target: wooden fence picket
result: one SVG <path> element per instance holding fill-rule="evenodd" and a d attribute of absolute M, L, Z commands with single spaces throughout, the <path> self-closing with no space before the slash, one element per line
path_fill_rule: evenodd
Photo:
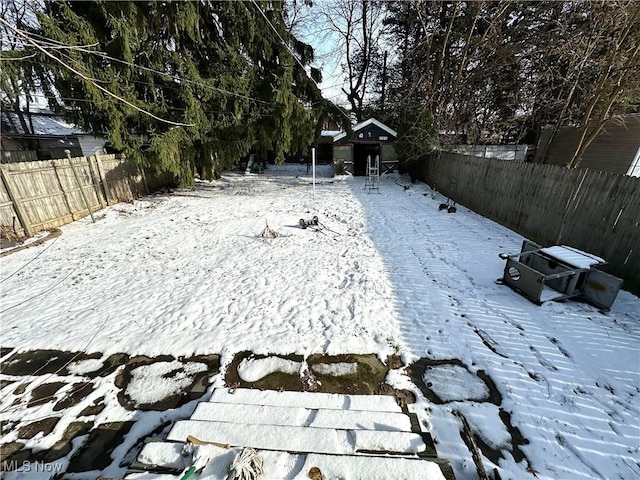
<path fill-rule="evenodd" d="M 640 178 L 582 169 L 568 169 L 554 165 L 536 164 L 467 156 L 448 151 L 423 157 L 418 177 L 448 197 L 480 214 L 497 222 L 540 244 L 549 245 L 558 243 L 567 244 L 602 257 L 609 262 L 609 272 L 624 279 L 624 288 L 640 296 Z M 449 179 L 455 176 L 458 180 L 458 190 L 451 188 Z"/>
<path fill-rule="evenodd" d="M 1 174 L 0 191 L 0 223 L 4 228 L 13 230 L 17 236 L 31 236 L 40 231 L 55 228 L 74 221 L 109 205 L 124 201 L 130 201 L 149 192 L 147 182 L 151 183 L 157 188 L 169 186 L 174 180 L 172 175 L 143 170 L 124 157 L 113 155 L 96 156 L 91 158 L 81 157 L 41 161 L 2 163 L 0 167 Z M 69 161 L 74 161 L 75 173 Z M 16 217 L 21 227 L 16 227 Z"/>

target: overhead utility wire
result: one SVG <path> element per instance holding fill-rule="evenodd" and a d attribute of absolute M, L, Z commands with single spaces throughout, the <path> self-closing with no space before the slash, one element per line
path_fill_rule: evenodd
<path fill-rule="evenodd" d="M 49 41 L 47 48 L 64 49 L 73 50 L 99 56 L 106 59 L 136 68 L 165 76 L 180 82 L 188 83 L 225 94 L 249 100 L 255 102 L 270 105 L 271 103 L 252 97 L 213 86 L 182 78 L 176 75 L 161 71 L 148 67 L 143 66 L 110 56 L 104 52 L 92 50 L 88 50 L 87 47 L 98 46 L 95 44 L 80 46 L 67 45 L 40 35 L 34 34 L 29 35 L 39 37 Z"/>
<path fill-rule="evenodd" d="M 192 127 L 197 124 L 187 124 L 179 122 L 175 122 L 161 118 L 148 111 L 141 108 L 101 86 L 87 76 L 73 68 L 57 57 L 46 51 L 46 49 L 41 46 L 27 35 L 22 32 L 21 30 L 17 29 L 4 19 L 0 18 L 0 22 L 14 31 L 25 40 L 49 57 L 53 59 L 71 71 L 85 80 L 89 81 L 94 86 L 108 95 L 116 99 L 140 112 L 153 118 L 161 122 L 177 126 Z"/>
<path fill-rule="evenodd" d="M 7 57 L 0 57 L 2 60 L 3 61 L 17 61 L 26 60 L 30 58 L 32 58 L 36 56 L 35 52 L 34 54 L 29 55 L 22 57 L 15 58 Z"/>
<path fill-rule="evenodd" d="M 226 94 L 264 104 L 271 104 L 265 101 L 241 94 L 229 91 L 209 85 L 204 84 L 187 79 L 182 78 L 175 75 L 164 72 L 147 67 L 141 66 L 127 61 L 112 57 L 103 52 L 99 52 L 83 49 L 85 48 L 79 48 L 76 50 L 83 52 L 92 54 L 120 63 L 141 69 L 147 71 L 168 77 L 181 82 L 189 83 Z"/>
<path fill-rule="evenodd" d="M 251 101 L 268 105 L 272 103 L 240 94 L 224 90 L 217 87 L 210 86 L 169 74 L 114 58 L 100 52 L 96 52 L 81 50 L 80 51 L 88 53 L 94 53 L 109 59 L 135 67 L 157 73 L 161 75 L 168 76 L 180 82 L 191 83 L 204 88 L 208 88 L 232 95 L 247 99 Z M 31 93 L 30 96 L 37 96 L 45 98 L 95 103 L 95 100 L 57 96 L 51 96 L 35 93 Z M 149 86 L 158 86 L 154 84 L 137 80 L 131 80 L 132 83 Z M 177 86 L 162 85 L 161 88 L 165 89 L 180 90 Z M 214 112 L 209 111 L 204 113 L 224 113 L 224 111 Z M 72 57 L 66 56 L 72 61 L 76 61 Z M 33 56 L 25 57 L 27 59 Z M 30 62 L 34 64 L 39 62 Z M 95 81 L 99 81 L 101 80 L 93 79 Z"/>
<path fill-rule="evenodd" d="M 270 21 L 266 15 L 258 5 L 255 0 L 251 0 L 251 1 L 267 22 L 271 28 L 276 34 L 282 43 L 283 45 L 305 72 L 306 74 L 306 68 L 291 49 L 287 43 L 282 37 L 275 27 Z M 343 115 L 350 120 L 350 118 L 336 103 L 336 106 Z M 316 87 L 320 90 L 320 88 L 312 77 L 307 77 L 312 81 Z"/>
<path fill-rule="evenodd" d="M 73 49 L 80 48 L 84 48 L 96 46 L 99 44 L 97 43 L 74 46 L 63 43 L 63 42 L 40 35 L 34 32 L 29 32 L 29 36 L 33 37 L 37 37 L 43 40 L 41 43 L 51 48 Z M 6 36 L 10 38 L 19 39 L 23 37 L 8 32 Z"/>
<path fill-rule="evenodd" d="M 95 100 L 85 98 L 69 97 L 51 95 L 47 95 L 39 93 L 30 93 L 30 97 L 35 97 L 58 100 L 83 103 L 96 103 Z M 248 112 L 241 115 L 241 116 L 246 117 L 252 116 L 259 117 L 272 117 L 274 114 L 264 113 L 260 113 Z M 221 114 L 225 115 L 229 112 L 222 110 L 203 110 L 203 113 L 212 114 Z M 176 107 L 171 107 L 172 110 L 181 111 L 186 111 L 186 108 Z M 134 81 L 133 83 L 137 83 L 143 85 L 152 85 L 145 82 Z M 169 87 L 165 86 L 164 88 L 176 88 L 174 87 Z"/>
<path fill-rule="evenodd" d="M 262 10 L 257 4 L 255 0 L 251 0 L 254 5 L 264 18 L 267 22 L 271 28 L 276 34 L 282 43 L 292 56 L 295 60 L 302 68 L 306 74 L 306 67 L 301 62 L 290 48 L 290 47 L 270 21 L 266 15 Z M 313 78 L 309 77 L 315 85 L 319 88 L 317 84 Z"/>

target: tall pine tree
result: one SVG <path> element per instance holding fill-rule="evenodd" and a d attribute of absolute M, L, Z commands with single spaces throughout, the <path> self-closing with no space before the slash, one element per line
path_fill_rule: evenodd
<path fill-rule="evenodd" d="M 191 183 L 195 169 L 208 175 L 230 166 L 252 149 L 263 153 L 271 152 L 280 163 L 288 153 L 304 150 L 314 140 L 314 119 L 333 106 L 324 100 L 305 66 L 313 60 L 313 50 L 289 33 L 285 25 L 284 2 L 180 2 L 176 1 L 126 2 L 95 1 L 91 2 L 47 2 L 37 14 L 38 24 L 30 29 L 14 26 L 23 46 L 20 51 L 35 56 L 21 61 L 28 65 L 41 65 L 39 72 L 28 71 L 49 93 L 50 106 L 86 131 L 106 135 L 112 145 L 140 163 L 176 173 L 182 182 Z"/>

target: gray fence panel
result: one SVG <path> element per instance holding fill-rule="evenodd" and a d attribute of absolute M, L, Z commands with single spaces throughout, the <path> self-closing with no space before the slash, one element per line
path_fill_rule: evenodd
<path fill-rule="evenodd" d="M 486 217 L 490 218 L 532 240 L 543 245 L 567 244 L 602 257 L 609 262 L 609 272 L 624 279 L 624 288 L 640 296 L 640 178 L 582 169 L 567 169 L 560 166 L 525 163 L 466 156 L 449 152 L 442 152 L 422 158 L 420 163 L 419 178 L 459 203 Z"/>

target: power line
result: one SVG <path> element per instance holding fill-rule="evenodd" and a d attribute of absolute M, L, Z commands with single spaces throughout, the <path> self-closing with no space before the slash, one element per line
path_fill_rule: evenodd
<path fill-rule="evenodd" d="M 301 67 L 306 75 L 306 68 L 294 53 L 290 47 L 277 30 L 262 10 L 257 4 L 255 0 L 251 0 L 251 1 L 267 22 L 271 28 L 276 34 L 282 43 L 283 46 L 287 49 L 294 59 Z M 308 77 L 315 85 L 315 86 L 319 88 L 315 81 L 312 77 Z"/>
<path fill-rule="evenodd" d="M 176 126 L 192 127 L 196 124 L 187 124 L 180 122 L 175 122 L 161 118 L 146 110 L 130 102 L 98 84 L 93 80 L 64 62 L 64 61 L 52 54 L 21 30 L 14 27 L 4 19 L 0 18 L 0 22 L 14 31 L 25 40 L 46 55 L 56 61 L 75 74 L 88 81 L 101 91 L 140 112 L 164 123 L 167 123 Z"/>
<path fill-rule="evenodd" d="M 85 98 L 67 97 L 51 95 L 47 95 L 40 93 L 30 93 L 29 96 L 35 97 L 58 100 L 73 102 L 96 103 L 95 100 Z M 212 114 L 228 114 L 232 116 L 235 114 L 224 110 L 203 110 L 203 113 Z M 242 116 L 272 117 L 274 114 L 249 112 L 250 113 L 243 113 Z M 186 111 L 186 108 L 170 106 L 171 110 L 180 111 Z M 133 83 L 139 83 L 143 85 L 152 85 L 146 82 L 134 81 Z M 31 112 L 22 112 L 25 114 L 38 114 Z M 172 89 L 177 87 L 168 87 Z"/>
<path fill-rule="evenodd" d="M 178 76 L 150 68 L 139 65 L 123 60 L 112 57 L 103 52 L 99 52 L 83 49 L 85 48 L 78 48 L 78 51 L 88 53 L 123 64 L 154 73 L 165 76 L 177 81 L 191 84 L 223 93 L 263 104 L 271 105 L 271 103 L 245 95 L 233 92 L 209 85 L 204 84 L 187 79 L 182 78 Z"/>
<path fill-rule="evenodd" d="M 146 71 L 167 77 L 178 82 L 189 83 L 203 88 L 213 90 L 228 95 L 234 96 L 255 102 L 267 105 L 272 105 L 272 103 L 243 94 L 226 90 L 215 86 L 205 84 L 188 79 L 183 78 L 176 75 L 161 71 L 148 67 L 143 66 L 110 56 L 104 52 L 89 50 L 87 48 L 98 44 L 82 46 L 75 46 L 62 43 L 52 39 L 35 34 L 28 35 L 40 37 L 50 42 L 46 47 L 52 49 L 64 49 L 73 50 L 94 55 L 116 62 Z M 95 78 L 90 80 L 97 81 Z M 33 42 L 29 42 L 36 46 Z M 152 85 L 147 83 L 147 85 Z"/>
<path fill-rule="evenodd" d="M 215 90 L 224 93 L 247 99 L 251 101 L 271 106 L 274 102 L 269 102 L 241 94 L 229 91 L 183 78 L 170 74 L 121 60 L 110 56 L 105 53 L 101 52 L 90 51 L 82 49 L 77 49 L 78 51 L 95 54 L 111 60 L 144 70 L 159 74 L 160 75 L 167 76 L 178 82 L 191 83 L 198 86 Z M 165 89 L 176 90 L 180 90 L 179 86 L 163 85 L 159 85 L 137 80 L 131 80 L 132 83 Z M 64 100 L 64 97 L 46 96 L 39 94 L 31 93 L 30 96 L 40 96 L 46 98 L 59 98 Z M 95 100 L 75 98 L 65 98 L 69 100 L 91 102 Z M 72 57 L 66 56 L 72 61 L 77 62 Z M 28 63 L 41 64 L 38 62 L 30 62 Z M 96 79 L 92 79 L 95 81 L 103 81 Z M 31 58 L 31 56 L 24 58 L 26 59 Z"/>
<path fill-rule="evenodd" d="M 262 16 L 267 22 L 271 28 L 276 34 L 282 43 L 283 45 L 301 67 L 306 75 L 306 68 L 301 62 L 291 49 L 287 43 L 280 34 L 271 22 L 266 15 L 258 5 L 255 0 L 251 0 L 255 7 L 261 14 Z M 350 118 L 342 109 L 338 104 L 334 104 L 339 111 L 347 118 L 350 120 Z M 320 88 L 312 77 L 307 77 L 313 82 L 316 87 L 320 90 Z"/>
<path fill-rule="evenodd" d="M 78 46 L 70 45 L 33 33 L 28 33 L 10 25 L 6 20 L 0 19 L 4 25 L 15 31 L 16 37 L 25 40 L 45 54 L 84 79 L 90 82 L 102 91 L 135 109 L 160 121 L 180 126 L 194 126 L 194 124 L 186 124 L 165 120 L 129 102 L 96 83 L 101 80 L 91 78 L 75 69 L 59 58 L 46 51 L 46 49 L 56 49 L 71 62 L 77 63 L 75 59 L 61 52 L 61 50 L 71 50 L 98 56 L 102 58 L 167 77 L 177 82 L 190 84 L 265 105 L 273 105 L 273 102 L 269 102 L 246 95 L 226 90 L 221 88 L 182 78 L 176 75 L 154 69 L 113 57 L 105 53 L 87 49 L 98 44 Z M 306 68 L 298 58 L 256 2 L 252 0 L 254 5 L 298 64 L 302 67 L 306 75 Z M 346 118 L 350 118 L 339 105 L 335 104 L 338 109 Z M 322 90 L 312 77 L 308 77 L 318 89 Z M 136 83 L 150 86 L 154 86 L 147 82 L 132 81 Z M 87 99 L 76 99 L 73 101 L 91 101 Z M 37 41 L 30 37 L 37 37 L 43 40 Z M 163 85 L 162 88 L 179 88 Z M 331 88 L 338 85 L 333 85 L 325 88 Z M 219 112 L 204 112 L 208 113 L 221 113 Z"/>

